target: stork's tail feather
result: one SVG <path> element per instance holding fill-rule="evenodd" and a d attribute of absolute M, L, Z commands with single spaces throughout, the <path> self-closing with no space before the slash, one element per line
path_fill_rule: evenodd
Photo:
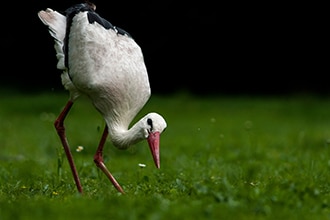
<path fill-rule="evenodd" d="M 56 52 L 56 56 L 58 60 L 57 68 L 62 70 L 66 69 L 65 64 L 65 55 L 63 50 L 64 40 L 66 33 L 66 17 L 58 12 L 48 8 L 46 10 L 42 10 L 38 12 L 38 15 L 41 21 L 49 28 L 49 32 L 54 39 L 55 41 L 55 45 L 54 45 Z"/>

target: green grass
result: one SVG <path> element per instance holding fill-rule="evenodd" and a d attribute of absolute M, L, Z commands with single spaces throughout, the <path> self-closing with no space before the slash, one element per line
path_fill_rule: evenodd
<path fill-rule="evenodd" d="M 168 127 L 161 137 L 161 170 L 156 169 L 146 142 L 140 142 L 125 152 L 114 148 L 109 141 L 106 145 L 104 155 L 107 166 L 125 190 L 125 195 L 118 193 L 108 180 L 94 165 L 93 157 L 105 123 L 99 114 L 85 98 L 77 101 L 65 122 L 68 138 L 85 192 L 83 196 L 77 193 L 69 167 L 53 123 L 68 98 L 68 94 L 54 92 L 39 94 L 0 94 L 0 219 L 161 219 L 330 219 L 330 99 L 326 97 L 303 96 L 281 97 L 195 97 L 184 93 L 167 96 L 153 96 L 135 120 L 150 111 L 157 111 L 166 117 Z M 84 146 L 83 152 L 75 152 L 76 146 Z M 145 168 L 138 167 L 139 163 L 147 164 Z"/>

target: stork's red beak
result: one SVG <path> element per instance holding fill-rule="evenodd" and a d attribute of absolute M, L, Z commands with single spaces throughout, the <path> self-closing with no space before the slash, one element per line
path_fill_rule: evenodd
<path fill-rule="evenodd" d="M 157 168 L 160 168 L 160 157 L 159 148 L 160 132 L 150 132 L 148 137 L 147 139 L 153 158 L 153 159 Z"/>

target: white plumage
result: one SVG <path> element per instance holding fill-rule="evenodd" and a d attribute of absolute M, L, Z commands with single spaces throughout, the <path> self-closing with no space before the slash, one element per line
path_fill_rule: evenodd
<path fill-rule="evenodd" d="M 160 168 L 159 151 L 159 137 L 167 125 L 163 117 L 156 113 L 149 113 L 129 128 L 131 122 L 148 100 L 151 93 L 147 71 L 141 49 L 131 37 L 124 31 L 116 27 L 95 13 L 95 6 L 91 3 L 84 3 L 75 5 L 67 9 L 64 15 L 51 9 L 41 10 L 38 15 L 42 22 L 48 26 L 51 35 L 55 41 L 56 56 L 58 60 L 57 68 L 63 71 L 61 75 L 63 85 L 70 93 L 70 98 L 67 104 L 55 122 L 55 126 L 61 140 L 69 161 L 78 190 L 82 193 L 82 188 L 73 160 L 65 134 L 64 120 L 76 99 L 81 95 L 88 96 L 97 110 L 101 113 L 105 120 L 106 124 L 102 138 L 94 158 L 96 165 L 103 171 L 118 190 L 123 193 L 123 190 L 105 166 L 102 157 L 103 146 L 108 133 L 113 144 L 118 148 L 125 149 L 137 142 L 147 138 L 156 166 Z"/>

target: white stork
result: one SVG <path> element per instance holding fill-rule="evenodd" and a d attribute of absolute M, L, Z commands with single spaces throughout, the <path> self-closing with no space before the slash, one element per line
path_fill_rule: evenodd
<path fill-rule="evenodd" d="M 101 139 L 94 157 L 94 162 L 105 174 L 119 192 L 124 193 L 122 188 L 105 166 L 102 155 L 104 145 L 108 134 L 114 146 L 120 149 L 126 149 L 145 138 L 148 142 L 156 167 L 160 169 L 159 142 L 160 135 L 168 125 L 162 116 L 154 112 L 149 113 L 129 128 L 131 122 L 147 101 L 151 94 L 147 71 L 141 49 L 131 36 L 122 29 L 114 26 L 95 12 L 96 6 L 92 3 L 86 2 L 69 7 L 63 14 L 48 8 L 38 12 L 38 16 L 48 29 L 55 42 L 55 48 L 58 61 L 57 68 L 63 71 L 61 77 L 63 86 L 70 92 L 70 98 L 54 124 L 68 159 L 78 191 L 83 194 L 81 183 L 73 159 L 65 133 L 64 121 L 73 104 L 79 96 L 86 95 L 104 118 L 106 125 Z"/>

